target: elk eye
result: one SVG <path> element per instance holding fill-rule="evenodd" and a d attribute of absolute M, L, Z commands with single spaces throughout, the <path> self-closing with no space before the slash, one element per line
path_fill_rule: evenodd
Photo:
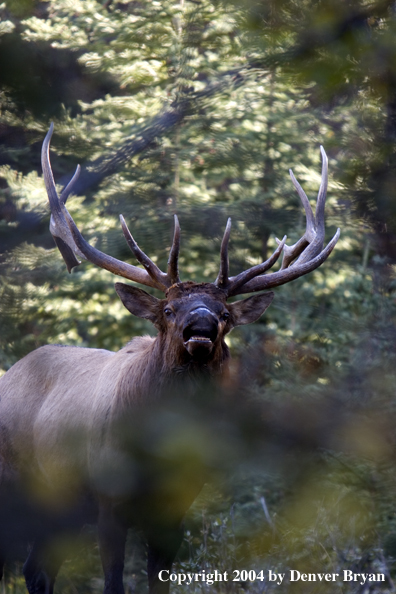
<path fill-rule="evenodd" d="M 230 316 L 229 312 L 224 312 L 222 316 L 222 318 L 225 322 L 226 321 L 228 320 Z"/>
<path fill-rule="evenodd" d="M 168 317 L 172 315 L 173 313 L 172 309 L 168 308 L 165 308 L 164 310 L 164 314 Z"/>

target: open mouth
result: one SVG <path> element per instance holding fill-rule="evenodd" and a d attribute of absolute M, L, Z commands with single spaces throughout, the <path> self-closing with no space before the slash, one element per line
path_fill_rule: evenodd
<path fill-rule="evenodd" d="M 200 329 L 192 327 L 188 327 L 183 331 L 183 336 L 184 344 L 190 343 L 192 342 L 205 344 L 209 344 L 213 343 L 216 338 L 217 334 L 215 327 L 212 330 L 208 329 Z"/>

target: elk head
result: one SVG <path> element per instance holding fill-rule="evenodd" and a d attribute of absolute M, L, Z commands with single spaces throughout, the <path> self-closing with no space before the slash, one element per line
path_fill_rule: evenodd
<path fill-rule="evenodd" d="M 270 304 L 274 296 L 272 292 L 252 296 L 228 305 L 228 298 L 241 294 L 261 291 L 287 283 L 316 269 L 326 260 L 339 238 L 340 229 L 323 250 L 325 232 L 324 215 L 327 185 L 327 156 L 322 146 L 322 179 L 317 200 L 315 217 L 307 197 L 290 170 L 291 178 L 304 207 L 306 215 L 306 232 L 294 246 L 286 246 L 286 235 L 278 244 L 277 248 L 268 260 L 233 277 L 229 277 L 228 245 L 231 228 L 231 218 L 227 223 L 221 245 L 219 273 L 214 283 L 181 282 L 179 277 L 178 262 L 180 243 L 180 227 L 176 214 L 173 241 L 168 261 L 167 272 L 163 272 L 139 247 L 133 238 L 121 214 L 120 219 L 123 233 L 130 248 L 142 268 L 121 261 L 103 253 L 89 244 L 82 236 L 65 206 L 66 199 L 71 192 L 80 172 L 79 165 L 72 179 L 58 197 L 49 160 L 49 147 L 54 127 L 52 123 L 42 147 L 42 167 L 51 210 L 50 230 L 70 272 L 73 267 L 79 264 L 76 255 L 93 263 L 113 273 L 143 285 L 158 289 L 165 293 L 165 299 L 159 299 L 138 288 L 118 282 L 115 287 L 125 307 L 134 315 L 148 319 L 158 328 L 161 334 L 170 336 L 183 345 L 185 357 L 205 362 L 215 356 L 220 347 L 226 348 L 222 338 L 235 326 L 255 322 Z M 277 261 L 283 250 L 284 254 L 280 270 L 265 274 Z"/>

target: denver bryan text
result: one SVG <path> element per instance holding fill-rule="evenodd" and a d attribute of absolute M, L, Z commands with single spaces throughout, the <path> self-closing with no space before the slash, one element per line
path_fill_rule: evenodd
<path fill-rule="evenodd" d="M 385 582 L 385 573 L 355 573 L 350 570 L 343 570 L 342 574 L 336 573 L 303 573 L 296 570 L 290 570 L 290 582 L 299 581 L 318 581 L 335 582 L 339 581 L 348 582 L 356 582 L 362 585 L 368 582 Z M 274 580 L 270 580 L 270 576 L 268 581 L 276 581 Z M 269 572 L 270 575 L 271 570 Z"/>
<path fill-rule="evenodd" d="M 342 573 L 323 573 L 319 572 L 311 573 L 304 573 L 294 569 L 285 572 L 275 572 L 272 570 L 265 571 L 245 570 L 236 570 L 229 572 L 221 572 L 217 570 L 210 572 L 203 571 L 198 573 L 174 573 L 168 570 L 163 570 L 159 572 L 158 577 L 161 582 L 172 582 L 178 585 L 184 584 L 189 585 L 195 582 L 203 582 L 210 585 L 219 581 L 241 581 L 245 582 L 262 581 L 274 582 L 276 585 L 280 585 L 284 582 L 311 582 L 315 581 L 324 582 L 356 582 L 362 585 L 368 582 L 375 583 L 387 581 L 384 573 L 355 573 L 351 570 L 343 570 Z"/>

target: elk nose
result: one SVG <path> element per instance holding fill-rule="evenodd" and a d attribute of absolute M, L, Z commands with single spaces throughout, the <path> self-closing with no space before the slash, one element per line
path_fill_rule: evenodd
<path fill-rule="evenodd" d="M 189 353 L 194 356 L 204 356 L 209 354 L 212 350 L 213 346 L 218 334 L 218 321 L 215 315 L 207 307 L 199 306 L 189 313 L 184 326 L 183 335 L 184 344 Z"/>
<path fill-rule="evenodd" d="M 206 336 L 213 341 L 217 338 L 218 328 L 218 320 L 214 313 L 207 308 L 200 306 L 191 311 L 187 318 L 185 326 L 185 330 L 189 329 L 198 335 Z"/>

